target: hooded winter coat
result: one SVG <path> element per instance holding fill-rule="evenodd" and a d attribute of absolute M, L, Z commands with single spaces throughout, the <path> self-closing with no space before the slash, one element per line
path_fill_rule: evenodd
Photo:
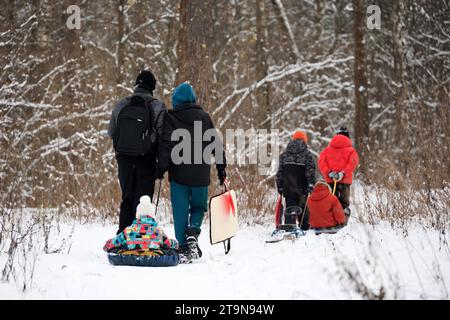
<path fill-rule="evenodd" d="M 331 172 L 344 172 L 344 178 L 338 183 L 348 184 L 352 184 L 354 171 L 358 165 L 359 161 L 358 155 L 352 145 L 352 142 L 346 135 L 339 134 L 334 136 L 327 147 L 320 153 L 318 164 L 321 172 L 327 183 L 333 183 L 333 180 L 329 178 L 328 174 Z"/>
<path fill-rule="evenodd" d="M 314 185 L 316 181 L 315 172 L 315 165 L 313 157 L 305 142 L 301 140 L 293 140 L 288 143 L 285 153 L 284 151 L 280 156 L 279 167 L 277 174 L 277 188 L 283 190 L 283 195 L 288 198 L 291 197 L 296 198 L 306 194 L 308 185 Z"/>
<path fill-rule="evenodd" d="M 223 147 L 222 141 L 218 141 L 216 145 L 218 150 L 214 149 L 210 150 L 211 154 L 205 154 L 206 148 L 215 141 L 214 135 L 210 141 L 203 141 L 204 133 L 210 129 L 214 129 L 213 123 L 208 113 L 200 106 L 195 104 L 196 98 L 193 88 L 188 83 L 181 83 L 174 91 L 172 98 L 174 108 L 167 113 L 164 118 L 162 134 L 159 141 L 158 164 L 158 168 L 169 171 L 169 180 L 187 186 L 208 186 L 210 183 L 210 156 L 216 156 L 216 165 L 217 170 L 225 169 L 226 165 L 225 153 Z M 188 144 L 190 148 L 184 148 L 180 150 L 175 150 L 175 154 L 179 155 L 184 160 L 179 163 L 175 163 L 172 158 L 172 151 L 179 143 L 184 141 L 185 138 L 191 140 Z M 172 135 L 176 129 L 181 129 L 185 133 L 189 133 L 189 137 L 182 136 L 172 140 Z M 197 123 L 197 128 L 201 126 L 201 130 L 195 129 Z M 220 152 L 222 157 L 217 157 Z M 188 161 L 185 161 L 185 156 Z"/>
<path fill-rule="evenodd" d="M 309 221 L 311 228 L 325 228 L 334 227 L 340 224 L 344 224 L 347 220 L 342 207 L 337 197 L 332 194 L 328 186 L 324 184 L 318 183 L 313 190 L 307 201 L 307 205 L 309 210 Z"/>

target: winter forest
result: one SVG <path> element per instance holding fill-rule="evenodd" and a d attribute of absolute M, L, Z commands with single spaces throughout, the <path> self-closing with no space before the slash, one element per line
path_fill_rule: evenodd
<path fill-rule="evenodd" d="M 160 298 L 191 299 L 450 299 L 450 3 L 444 0 L 201 0 L 117 0 L 109 1 L 63 0 L 0 0 L 0 229 L 0 299 L 120 298 L 117 288 L 126 288 L 126 269 L 109 265 L 101 246 L 114 234 L 118 223 L 121 195 L 113 146 L 107 131 L 112 110 L 119 99 L 131 94 L 137 74 L 144 69 L 152 70 L 157 80 L 155 94 L 170 109 L 173 88 L 187 80 L 195 89 L 199 104 L 209 113 L 217 129 L 267 130 L 264 140 L 276 133 L 282 152 L 294 131 L 301 130 L 308 135 L 308 146 L 316 160 L 340 127 L 347 126 L 360 160 L 351 191 L 352 216 L 347 227 L 335 235 L 307 235 L 292 242 L 264 244 L 272 231 L 277 190 L 275 182 L 277 161 L 262 175 L 257 164 L 245 163 L 254 151 L 252 141 L 245 141 L 245 150 L 230 150 L 243 162 L 227 165 L 227 178 L 237 194 L 240 230 L 232 242 L 233 250 L 225 256 L 220 245 L 210 246 L 208 233 L 209 217 L 207 212 L 200 241 L 204 255 L 200 263 L 172 268 L 138 269 L 139 274 L 156 272 L 164 285 Z M 157 219 L 171 237 L 173 232 L 168 179 L 162 181 L 162 198 Z M 209 277 L 194 293 L 186 293 L 182 278 L 187 274 L 193 278 Z M 80 8 L 80 25 L 70 28 L 71 6 Z M 212 168 L 209 197 L 221 191 Z M 136 290 L 135 296 L 153 299 L 150 292 Z M 292 281 L 286 273 L 304 270 Z M 279 278 L 261 282 L 268 275 L 279 274 Z M 238 289 L 228 284 L 235 280 L 242 284 Z"/>

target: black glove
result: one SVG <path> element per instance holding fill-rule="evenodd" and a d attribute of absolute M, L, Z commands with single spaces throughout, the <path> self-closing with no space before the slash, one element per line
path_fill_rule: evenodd
<path fill-rule="evenodd" d="M 218 178 L 220 182 L 220 185 L 223 185 L 227 175 L 226 176 L 226 172 L 225 169 L 218 169 Z"/>
<path fill-rule="evenodd" d="M 311 194 L 314 188 L 315 187 L 311 184 L 310 183 L 307 187 L 307 193 L 310 194 Z"/>
<path fill-rule="evenodd" d="M 278 192 L 281 196 L 283 194 L 283 190 L 281 186 L 279 189 L 278 187 Z"/>
<path fill-rule="evenodd" d="M 156 168 L 155 175 L 156 178 L 160 180 L 164 179 L 164 175 L 166 171 L 166 169 L 158 168 Z"/>

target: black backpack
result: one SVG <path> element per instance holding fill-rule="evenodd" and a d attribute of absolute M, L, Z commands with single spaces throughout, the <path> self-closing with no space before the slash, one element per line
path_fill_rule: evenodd
<path fill-rule="evenodd" d="M 117 117 L 117 125 L 113 141 L 115 151 L 121 154 L 133 156 L 145 155 L 151 153 L 156 153 L 156 133 L 154 117 L 154 113 L 151 106 L 151 102 L 157 99 L 153 99 L 146 101 L 141 97 L 137 96 L 133 96 L 130 100 L 119 113 Z"/>

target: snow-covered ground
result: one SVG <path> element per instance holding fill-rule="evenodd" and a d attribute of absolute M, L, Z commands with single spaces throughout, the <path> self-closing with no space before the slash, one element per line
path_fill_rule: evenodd
<path fill-rule="evenodd" d="M 379 293 L 382 286 L 386 298 L 410 299 L 414 298 L 437 299 L 448 299 L 450 280 L 450 254 L 447 236 L 440 238 L 438 232 L 424 229 L 418 226 L 409 228 L 408 237 L 384 223 L 373 227 L 354 222 L 336 235 L 316 235 L 309 233 L 294 243 L 289 241 L 272 244 L 264 243 L 271 231 L 271 226 L 242 227 L 239 233 L 232 241 L 232 249 L 228 256 L 224 254 L 222 245 L 210 246 L 208 230 L 204 229 L 200 239 L 203 257 L 193 264 L 166 268 L 151 268 L 116 266 L 110 265 L 102 248 L 105 241 L 115 233 L 116 226 L 95 224 L 76 225 L 71 242 L 58 253 L 40 255 L 36 263 L 32 288 L 23 294 L 14 284 L 0 283 L 0 299 L 239 299 L 348 299 L 369 298 L 363 292 Z M 165 225 L 166 232 L 173 237 L 172 225 Z M 0 266 L 4 262 L 5 256 L 0 256 Z"/>

